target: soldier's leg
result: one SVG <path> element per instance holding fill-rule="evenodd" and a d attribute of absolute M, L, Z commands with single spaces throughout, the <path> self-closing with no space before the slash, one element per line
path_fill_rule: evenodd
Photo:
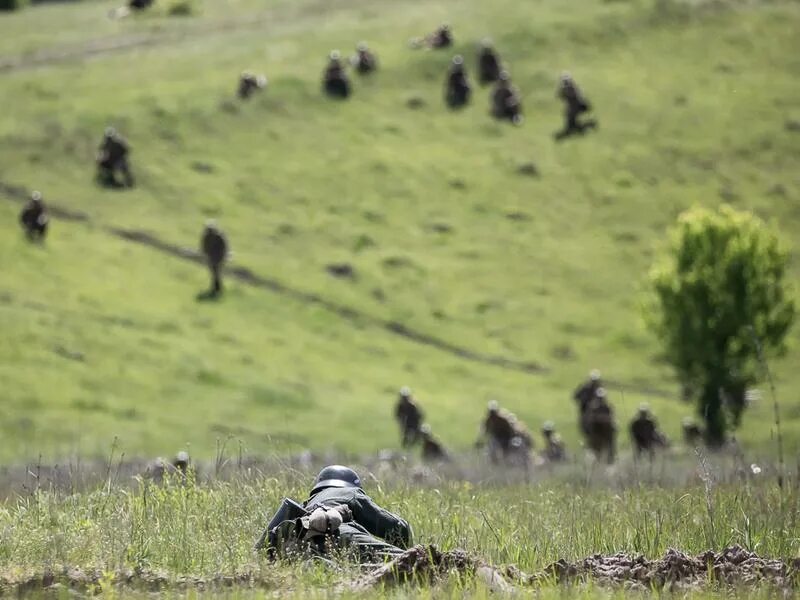
<path fill-rule="evenodd" d="M 340 526 L 339 535 L 339 544 L 340 548 L 346 551 L 353 551 L 361 562 L 370 562 L 387 560 L 404 553 L 404 550 L 373 536 L 358 526 L 348 523 L 346 523 Z"/>
<path fill-rule="evenodd" d="M 128 163 L 127 158 L 121 158 L 117 165 L 117 168 L 123 176 L 123 182 L 126 187 L 133 187 L 134 183 L 133 176 Z"/>
<path fill-rule="evenodd" d="M 221 268 L 221 264 L 211 264 L 210 266 L 212 277 L 212 292 L 216 295 L 221 293 L 222 291 Z"/>

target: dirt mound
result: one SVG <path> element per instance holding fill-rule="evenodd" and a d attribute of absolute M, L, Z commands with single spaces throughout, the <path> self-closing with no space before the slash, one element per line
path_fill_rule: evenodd
<path fill-rule="evenodd" d="M 765 559 L 736 545 L 719 552 L 708 551 L 696 556 L 690 556 L 678 550 L 669 549 L 661 559 L 649 560 L 640 555 L 633 556 L 622 553 L 609 556 L 595 555 L 574 563 L 570 563 L 562 559 L 548 566 L 543 572 L 532 577 L 531 581 L 553 579 L 559 583 L 589 581 L 607 585 L 617 585 L 647 589 L 677 589 L 685 587 L 699 587 L 713 583 L 735 586 L 752 586 L 766 584 L 781 588 L 793 588 L 798 585 L 800 560 L 796 559 L 790 563 L 775 559 Z"/>
<path fill-rule="evenodd" d="M 573 563 L 562 559 L 550 565 L 539 573 L 529 575 L 512 566 L 499 569 L 461 550 L 441 552 L 434 546 L 416 546 L 393 561 L 377 568 L 356 585 L 356 589 L 366 589 L 378 586 L 389 586 L 407 582 L 420 583 L 432 583 L 453 573 L 461 575 L 475 575 L 493 589 L 507 591 L 516 586 L 538 586 L 553 582 L 561 584 L 585 583 L 645 590 L 659 589 L 678 590 L 713 585 L 754 587 L 764 585 L 787 590 L 795 589 L 800 582 L 800 558 L 787 563 L 780 560 L 763 558 L 736 545 L 719 552 L 708 551 L 694 557 L 674 549 L 669 549 L 661 559 L 649 560 L 641 555 L 618 554 L 606 556 L 598 554 Z"/>

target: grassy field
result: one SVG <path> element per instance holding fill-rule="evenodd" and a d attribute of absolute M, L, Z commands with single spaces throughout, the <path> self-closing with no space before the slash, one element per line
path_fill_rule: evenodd
<path fill-rule="evenodd" d="M 417 544 L 434 544 L 442 550 L 462 548 L 496 566 L 512 564 L 528 574 L 539 573 L 556 560 L 576 561 L 590 555 L 624 553 L 656 559 L 673 547 L 692 555 L 737 544 L 760 555 L 792 559 L 800 552 L 796 485 L 780 491 L 771 479 L 746 478 L 722 468 L 707 483 L 664 484 L 664 477 L 626 472 L 615 478 L 599 477 L 591 482 L 578 472 L 563 475 L 538 488 L 460 483 L 434 477 L 423 482 L 412 480 L 407 470 L 365 478 L 365 487 L 378 503 L 406 517 L 413 525 Z M 124 590 L 192 589 L 203 583 L 209 591 L 231 588 L 231 581 L 239 582 L 238 594 L 282 593 L 299 596 L 335 594 L 347 596 L 362 574 L 356 566 L 343 564 L 339 570 L 309 569 L 307 565 L 275 564 L 252 552 L 252 544 L 284 495 L 305 499 L 311 474 L 288 469 L 274 477 L 229 467 L 225 477 L 198 485 L 120 484 L 113 468 L 107 484 L 72 494 L 33 487 L 0 510 L 0 590 L 13 591 L 21 581 L 40 589 L 42 575 L 77 567 L 84 576 L 101 573 L 94 585 L 111 594 L 117 585 Z M 486 596 L 486 589 L 474 576 L 465 574 L 419 590 L 415 586 L 384 590 L 380 596 L 402 597 L 413 594 L 437 597 Z M 564 589 L 546 578 L 519 590 L 543 597 L 631 597 L 631 593 L 607 591 L 591 582 Z M 755 597 L 775 592 L 767 587 L 729 587 L 710 580 L 702 590 L 677 589 L 677 597 L 732 597 Z M 72 574 L 69 581 L 80 587 L 80 576 Z M 131 583 L 125 583 L 130 572 L 138 573 Z"/>
<path fill-rule="evenodd" d="M 535 428 L 545 419 L 556 420 L 573 450 L 579 444 L 570 392 L 593 366 L 617 383 L 611 397 L 624 423 L 641 401 L 650 401 L 670 436 L 691 408 L 677 402 L 678 388 L 639 316 L 642 285 L 665 231 L 686 206 L 727 202 L 767 219 L 789 243 L 800 235 L 800 96 L 800 8 L 796 2 L 590 1 L 520 1 L 205 0 L 191 17 L 168 17 L 166 1 L 151 13 L 115 21 L 106 17 L 114 2 L 54 3 L 0 16 L 0 178 L 0 197 L 15 200 L 8 185 L 41 190 L 50 203 L 89 216 L 83 221 L 56 220 L 44 246 L 29 245 L 17 227 L 18 202 L 0 202 L 0 460 L 106 454 L 116 436 L 127 455 L 168 454 L 188 444 L 195 456 L 211 457 L 218 439 L 234 436 L 251 452 L 330 448 L 359 453 L 396 445 L 391 407 L 400 385 L 414 387 L 436 433 L 452 448 L 470 445 L 487 400 L 495 397 Z M 477 41 L 491 34 L 524 97 L 525 123 L 519 129 L 490 120 L 486 90 L 463 112 L 449 113 L 442 102 L 443 75 L 453 52 L 410 51 L 406 41 L 448 20 L 471 67 Z M 112 228 L 145 231 L 174 245 L 195 248 L 206 218 L 218 219 L 234 250 L 233 263 L 281 285 L 268 289 L 232 279 L 221 302 L 196 302 L 208 276 L 201 266 L 111 234 Z M 370 80 L 358 80 L 348 103 L 330 101 L 320 94 L 319 76 L 330 48 L 349 51 L 360 38 L 372 43 L 382 67 Z M 601 129 L 585 138 L 556 144 L 551 135 L 562 123 L 555 87 L 560 70 L 571 70 L 596 107 Z M 129 191 L 102 190 L 93 183 L 93 156 L 104 127 L 111 123 L 129 139 L 138 187 Z M 790 355 L 774 363 L 790 455 L 800 443 L 799 327 L 794 328 Z M 759 451 L 772 446 L 771 408 L 767 394 L 746 416 L 740 439 Z M 247 104 L 232 95 L 242 68 L 267 74 L 270 88 Z M 467 358 L 462 351 L 542 366 L 541 372 L 527 373 Z M 334 278 L 325 269 L 334 262 L 351 264 L 355 279 Z M 790 269 L 795 285 L 800 271 L 796 247 Z M 399 326 L 419 334 L 415 339 L 397 334 Z"/>

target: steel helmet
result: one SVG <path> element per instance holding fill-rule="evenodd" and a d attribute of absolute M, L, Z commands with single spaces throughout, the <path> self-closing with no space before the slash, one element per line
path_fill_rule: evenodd
<path fill-rule="evenodd" d="M 311 492 L 312 495 L 323 489 L 332 487 L 341 488 L 361 488 L 361 480 L 357 473 L 352 469 L 348 467 L 340 465 L 330 465 L 325 467 L 320 471 L 315 480 Z"/>

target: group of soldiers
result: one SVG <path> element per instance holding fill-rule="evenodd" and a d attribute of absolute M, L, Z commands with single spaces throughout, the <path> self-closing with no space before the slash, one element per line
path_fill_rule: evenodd
<path fill-rule="evenodd" d="M 578 408 L 578 423 L 587 449 L 600 460 L 613 463 L 616 457 L 617 427 L 615 416 L 599 372 L 591 371 L 589 378 L 576 389 L 573 396 Z M 481 425 L 476 447 L 486 449 L 489 460 L 494 464 L 529 465 L 535 446 L 533 437 L 525 424 L 512 413 L 500 407 L 496 401 L 490 401 Z M 407 386 L 400 389 L 395 409 L 395 418 L 400 428 L 402 447 L 409 448 L 421 443 L 423 460 L 431 461 L 447 460 L 448 454 L 440 442 L 432 435 L 430 427 L 424 423 L 424 412 Z M 641 404 L 629 424 L 629 432 L 635 460 L 644 455 L 652 459 L 657 451 L 670 447 L 670 441 L 660 428 L 648 404 Z M 558 463 L 568 460 L 566 447 L 553 422 L 548 420 L 540 427 L 544 448 L 534 457 L 537 463 Z M 682 422 L 685 443 L 692 448 L 702 440 L 702 429 L 689 417 Z"/>
<path fill-rule="evenodd" d="M 508 70 L 503 67 L 501 58 L 488 37 L 481 42 L 477 58 L 478 81 L 482 85 L 494 85 L 490 98 L 490 114 L 500 120 L 507 120 L 515 124 L 522 124 L 522 100 L 520 92 L 513 84 Z M 582 120 L 582 115 L 591 111 L 591 106 L 569 73 L 562 73 L 557 95 L 565 104 L 565 121 L 563 129 L 555 134 L 556 139 L 562 139 L 595 128 L 598 123 L 593 119 Z M 469 104 L 472 96 L 472 87 L 467 72 L 464 58 L 461 54 L 454 56 L 446 76 L 444 97 L 446 105 L 453 109 L 459 109 Z M 327 95 L 338 98 L 348 98 L 351 92 L 351 84 L 339 51 L 335 50 L 330 53 L 327 65 L 323 73 L 323 89 Z M 430 35 L 412 42 L 413 46 L 435 49 L 444 49 L 453 45 L 453 35 L 449 25 L 443 24 Z M 349 60 L 356 72 L 362 75 L 373 72 L 377 67 L 377 60 L 364 41 L 357 45 L 357 53 Z"/>

